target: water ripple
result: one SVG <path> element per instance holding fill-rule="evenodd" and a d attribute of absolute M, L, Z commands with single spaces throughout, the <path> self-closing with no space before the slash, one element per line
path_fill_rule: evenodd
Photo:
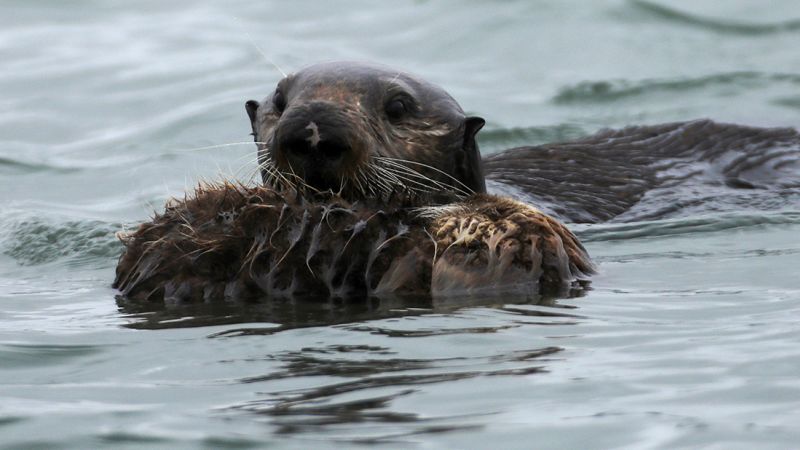
<path fill-rule="evenodd" d="M 789 225 L 800 224 L 800 211 L 788 211 L 768 214 L 729 214 L 717 216 L 710 216 L 619 224 L 607 224 L 591 226 L 576 226 L 574 230 L 579 237 L 585 242 L 591 242 L 623 240 L 627 241 L 635 239 L 719 232 L 724 230 L 741 229 L 779 225 Z"/>
<path fill-rule="evenodd" d="M 795 32 L 800 30 L 800 19 L 792 19 L 780 22 L 759 24 L 733 21 L 697 15 L 686 12 L 664 5 L 644 0 L 630 0 L 629 5 L 638 11 L 664 21 L 689 26 L 720 33 L 743 35 L 764 35 L 788 32 Z"/>
<path fill-rule="evenodd" d="M 793 85 L 800 85 L 800 75 L 785 73 L 766 73 L 754 71 L 738 71 L 736 72 L 720 73 L 697 77 L 685 77 L 669 79 L 648 79 L 637 81 L 623 80 L 587 81 L 563 88 L 553 97 L 552 101 L 557 104 L 590 103 L 607 103 L 655 93 L 680 93 L 687 96 L 689 91 L 728 85 L 741 86 L 746 89 L 755 86 L 767 86 L 781 82 Z"/>
<path fill-rule="evenodd" d="M 44 171 L 51 171 L 63 173 L 70 173 L 81 169 L 77 167 L 59 167 L 54 165 L 41 162 L 30 162 L 21 160 L 16 158 L 0 156 L 0 170 L 7 170 L 12 173 L 28 173 Z"/>
<path fill-rule="evenodd" d="M 550 126 L 542 126 L 507 128 L 498 128 L 482 131 L 480 135 L 480 141 L 483 152 L 484 148 L 488 154 L 505 149 L 518 146 L 543 144 L 553 142 L 562 142 L 577 139 L 587 135 L 588 131 L 581 127 L 574 124 L 566 123 Z"/>
<path fill-rule="evenodd" d="M 283 369 L 266 375 L 243 378 L 242 383 L 256 383 L 286 378 L 334 376 L 356 379 L 309 388 L 293 389 L 268 393 L 270 398 L 236 405 L 229 409 L 276 417 L 279 433 L 285 434 L 311 431 L 335 425 L 358 423 L 418 423 L 413 433 L 426 433 L 434 430 L 449 431 L 463 427 L 466 416 L 423 417 L 415 413 L 397 412 L 388 409 L 394 400 L 415 393 L 417 386 L 482 377 L 527 375 L 545 372 L 543 365 L 528 365 L 533 361 L 544 363 L 564 349 L 558 347 L 546 347 L 486 356 L 474 356 L 424 359 L 372 358 L 358 361 L 321 357 L 316 353 L 309 355 L 307 349 L 300 352 L 283 352 L 269 357 L 284 362 Z M 336 400 L 345 394 L 399 387 L 394 393 L 363 397 L 356 400 Z M 384 436 L 376 440 L 382 442 L 398 436 Z M 386 373 L 413 371 L 413 373 L 388 374 Z M 417 373 L 421 370 L 435 371 L 424 373 Z M 330 348 L 323 348 L 324 353 L 330 352 Z M 464 368 L 478 366 L 468 371 Z"/>
<path fill-rule="evenodd" d="M 53 345 L 18 343 L 0 343 L 0 367 L 7 369 L 35 366 L 58 365 L 65 364 L 70 360 L 80 358 L 101 352 L 101 347 L 93 345 Z"/>
<path fill-rule="evenodd" d="M 69 258 L 71 265 L 117 257 L 121 251 L 121 246 L 114 234 L 122 228 L 120 224 L 114 224 L 97 220 L 60 220 L 55 217 L 46 217 L 41 214 L 19 213 L 15 214 L 6 212 L 0 222 L 0 252 L 10 256 L 22 265 L 37 265 Z"/>

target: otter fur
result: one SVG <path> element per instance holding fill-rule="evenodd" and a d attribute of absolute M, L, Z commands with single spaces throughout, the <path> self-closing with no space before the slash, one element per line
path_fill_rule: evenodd
<path fill-rule="evenodd" d="M 397 195 L 394 199 L 352 202 L 331 194 L 303 195 L 290 191 L 279 192 L 267 187 L 224 183 L 202 186 L 183 200 L 172 200 L 161 213 L 131 233 L 119 235 L 126 248 L 118 263 L 114 285 L 126 299 L 173 303 L 236 299 L 271 298 L 319 299 L 365 296 L 400 296 L 421 295 L 438 297 L 493 292 L 560 295 L 580 285 L 595 268 L 578 239 L 565 227 L 529 205 L 505 198 L 478 193 L 458 203 L 420 208 Z"/>

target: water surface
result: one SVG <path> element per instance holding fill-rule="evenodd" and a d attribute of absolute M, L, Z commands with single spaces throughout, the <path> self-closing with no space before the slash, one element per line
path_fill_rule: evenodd
<path fill-rule="evenodd" d="M 202 179 L 253 177 L 255 146 L 205 147 L 250 140 L 243 101 L 268 95 L 281 75 L 272 62 L 287 72 L 323 59 L 372 60 L 404 68 L 444 86 L 469 112 L 488 119 L 479 141 L 484 152 L 584 136 L 600 128 L 700 118 L 767 126 L 800 125 L 800 8 L 792 1 L 675 1 L 396 2 L 379 6 L 371 2 L 136 2 L 82 0 L 73 3 L 6 1 L 0 8 L 0 112 L 0 446 L 11 448 L 165 448 L 338 447 L 375 442 L 390 448 L 532 448 L 791 448 L 800 443 L 799 320 L 800 316 L 800 207 L 744 214 L 730 212 L 650 222 L 575 227 L 602 270 L 585 297 L 540 304 L 509 298 L 464 300 L 469 306 L 446 304 L 339 303 L 318 305 L 262 304 L 138 311 L 117 306 L 110 284 L 120 247 L 113 233 L 137 225 L 172 196 L 180 196 Z"/>

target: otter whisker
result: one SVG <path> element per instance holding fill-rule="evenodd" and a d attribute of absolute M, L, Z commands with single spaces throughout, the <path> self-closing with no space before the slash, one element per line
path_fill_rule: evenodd
<path fill-rule="evenodd" d="M 399 181 L 392 171 L 390 171 L 378 164 L 374 164 L 369 167 L 373 173 L 372 175 L 376 180 L 377 183 L 387 189 L 392 190 L 393 188 L 392 183 L 398 183 Z"/>
<path fill-rule="evenodd" d="M 381 161 L 380 162 L 386 170 L 391 170 L 396 173 L 400 173 L 401 171 L 405 175 L 432 183 L 433 185 L 437 185 L 448 186 L 446 183 L 442 183 L 438 181 L 434 180 L 427 176 L 411 168 L 399 163 L 387 160 Z"/>
<path fill-rule="evenodd" d="M 394 170 L 395 174 L 402 177 L 407 180 L 410 178 L 414 180 L 417 185 L 423 186 L 425 192 L 434 192 L 440 190 L 445 190 L 450 191 L 460 196 L 466 197 L 470 194 L 458 188 L 458 187 L 431 179 L 413 170 L 408 170 L 408 168 L 386 168 L 389 170 Z"/>
<path fill-rule="evenodd" d="M 364 183 L 362 183 L 363 174 L 363 170 L 359 168 L 359 170 L 356 174 L 356 175 L 353 179 L 353 183 L 355 184 L 356 188 L 358 191 L 362 196 L 366 196 L 368 194 L 367 193 L 364 187 Z M 364 179 L 364 181 L 367 185 L 368 187 L 369 183 L 366 183 L 367 179 Z"/>
<path fill-rule="evenodd" d="M 237 178 L 241 177 L 245 179 L 247 183 L 255 181 L 259 172 L 258 168 L 252 168 L 248 169 L 243 167 L 234 173 L 234 177 Z M 243 171 L 247 171 L 242 174 Z"/>
<path fill-rule="evenodd" d="M 370 173 L 373 171 L 361 170 L 361 175 L 364 181 L 364 183 L 368 188 L 373 197 L 380 197 L 379 193 L 383 193 L 381 184 L 379 180 L 373 180 L 373 182 L 370 182 Z M 376 186 L 378 189 L 376 192 Z"/>
<path fill-rule="evenodd" d="M 254 165 L 259 165 L 260 163 L 258 155 L 254 157 L 250 154 L 246 154 L 239 157 L 231 162 L 238 163 L 244 160 L 241 166 L 243 168 L 247 167 L 251 167 Z"/>
<path fill-rule="evenodd" d="M 412 170 L 410 171 L 405 167 L 400 165 L 389 162 L 377 160 L 375 166 L 381 170 L 382 174 L 386 175 L 391 176 L 394 182 L 400 182 L 399 174 L 411 175 L 414 178 L 419 178 L 425 180 L 433 181 Z"/>
<path fill-rule="evenodd" d="M 392 183 L 394 183 L 397 185 L 403 186 L 410 189 L 410 186 L 405 186 L 400 177 L 397 169 L 389 167 L 382 167 L 375 165 L 376 171 L 379 171 L 379 175 L 383 176 L 390 179 Z M 388 184 L 388 182 L 384 181 L 388 188 L 388 189 L 393 190 L 392 186 Z M 404 173 L 407 171 L 403 171 Z"/>
<path fill-rule="evenodd" d="M 184 153 L 182 152 L 189 152 L 223 148 L 236 146 L 243 145 L 253 145 L 251 144 L 269 145 L 266 142 L 242 141 L 244 142 L 238 142 L 219 144 L 191 148 L 185 149 L 178 149 L 173 151 Z"/>
<path fill-rule="evenodd" d="M 364 179 L 364 175 L 363 168 L 359 168 L 355 175 L 351 177 L 352 179 L 352 183 L 357 191 L 361 196 L 367 197 L 367 192 L 362 181 Z"/>
<path fill-rule="evenodd" d="M 290 162 L 289 165 L 289 174 L 279 170 L 277 172 L 279 176 L 285 180 L 288 184 L 290 188 L 296 189 L 301 192 L 310 190 L 314 193 L 318 194 L 322 191 L 306 183 L 304 179 L 300 176 L 296 174 Z M 290 176 L 297 182 L 295 183 L 291 182 L 285 177 Z"/>
<path fill-rule="evenodd" d="M 257 50 L 267 63 L 273 66 L 283 77 L 283 78 L 287 78 L 287 75 L 274 61 L 267 57 L 266 53 L 258 46 L 253 38 L 241 22 L 239 18 L 234 16 L 234 18 L 242 31 L 248 39 L 252 46 Z"/>
<path fill-rule="evenodd" d="M 323 192 L 317 188 L 306 183 L 303 178 L 293 173 L 288 174 L 284 172 L 277 171 L 278 176 L 286 182 L 285 187 L 298 190 L 299 193 L 305 193 L 309 191 L 314 194 L 319 194 Z M 292 181 L 287 177 L 291 177 Z"/>
<path fill-rule="evenodd" d="M 370 177 L 370 181 L 378 188 L 381 193 L 388 194 L 394 191 L 401 190 L 411 190 L 400 179 L 393 174 L 385 170 L 374 170 Z M 387 179 L 391 181 L 393 185 L 388 184 Z"/>
<path fill-rule="evenodd" d="M 376 158 L 388 163 L 390 162 L 404 166 L 408 169 L 411 169 L 404 164 L 410 164 L 422 167 L 436 172 L 443 175 L 459 184 L 463 189 L 458 190 L 467 195 L 473 194 L 474 191 L 455 177 L 435 167 L 420 162 L 382 156 L 377 156 Z M 416 170 L 415 172 L 419 174 Z"/>
<path fill-rule="evenodd" d="M 265 184 L 277 189 L 311 188 L 301 178 L 292 172 L 291 174 L 285 174 L 276 167 L 271 157 L 266 157 L 258 164 L 258 169 L 263 170 L 267 175 L 266 180 L 263 180 Z M 291 176 L 296 182 L 291 181 L 287 176 Z"/>
<path fill-rule="evenodd" d="M 291 181 L 281 172 L 277 168 L 273 166 L 268 166 L 266 170 L 268 174 L 268 184 L 277 189 L 283 188 L 286 189 L 293 189 L 296 185 Z"/>
<path fill-rule="evenodd" d="M 436 190 L 429 187 L 423 184 L 402 176 L 399 176 L 399 178 L 406 186 L 408 190 L 414 193 L 424 193 L 429 194 L 435 192 Z M 419 187 L 408 186 L 409 183 Z"/>
<path fill-rule="evenodd" d="M 449 187 L 455 190 L 459 191 L 463 193 L 467 193 L 467 192 L 455 186 L 446 183 L 431 179 L 431 178 L 409 167 L 397 162 L 390 160 L 386 160 L 381 162 L 386 165 L 388 169 L 390 167 L 401 170 L 407 175 L 427 181 L 438 187 Z"/>
<path fill-rule="evenodd" d="M 394 174 L 394 173 L 376 164 L 369 167 L 373 173 L 371 178 L 374 182 L 385 191 L 389 192 L 393 189 L 389 182 L 390 181 L 396 185 L 402 186 L 399 179 Z"/>
<path fill-rule="evenodd" d="M 398 186 L 402 187 L 405 190 L 413 193 L 413 190 L 408 188 L 404 183 L 391 172 L 383 168 L 373 164 L 370 168 L 370 175 L 368 175 L 370 181 L 372 181 L 371 186 L 377 187 L 382 198 L 388 199 L 392 192 L 396 191 Z M 393 184 L 390 184 L 390 180 Z"/>
<path fill-rule="evenodd" d="M 426 177 L 420 177 L 418 173 L 416 175 L 403 172 L 394 172 L 395 177 L 408 187 L 419 191 L 428 193 L 435 192 L 437 187 L 441 188 L 445 187 L 438 183 Z M 426 184 L 419 180 L 414 178 L 415 176 L 425 181 L 429 181 L 434 184 L 433 186 Z M 413 186 L 408 186 L 409 183 L 413 185 L 418 186 L 418 188 L 413 188 Z M 393 170 L 390 168 L 386 168 L 386 170 Z"/>
<path fill-rule="evenodd" d="M 267 186 L 275 188 L 275 181 L 274 183 L 275 176 L 271 170 L 265 167 L 257 166 L 252 172 L 250 179 L 254 179 L 260 174 L 262 179 L 262 183 Z"/>

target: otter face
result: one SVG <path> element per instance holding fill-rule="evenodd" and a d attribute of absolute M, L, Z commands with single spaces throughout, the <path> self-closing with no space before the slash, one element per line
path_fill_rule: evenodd
<path fill-rule="evenodd" d="M 258 150 L 258 158 L 264 183 L 277 189 L 289 186 L 310 188 L 316 191 L 332 191 L 348 198 L 380 197 L 400 193 L 440 195 L 446 193 L 458 196 L 485 191 L 480 154 L 474 137 L 485 123 L 480 117 L 467 117 L 456 101 L 440 88 L 411 75 L 383 67 L 357 63 L 334 62 L 313 65 L 281 80 L 273 93 L 260 103 L 251 99 L 246 104 Z"/>

